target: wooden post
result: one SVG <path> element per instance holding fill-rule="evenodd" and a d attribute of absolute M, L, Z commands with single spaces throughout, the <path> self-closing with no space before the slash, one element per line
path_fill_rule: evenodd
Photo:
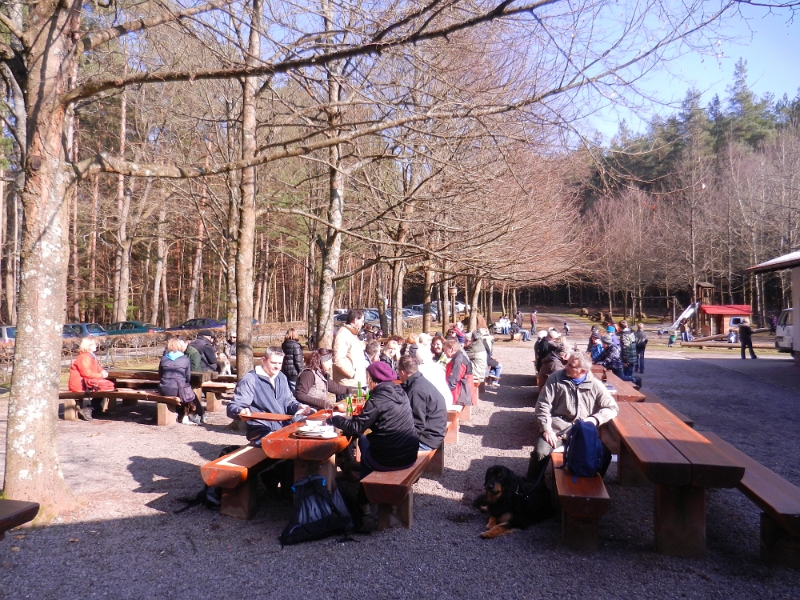
<path fill-rule="evenodd" d="M 654 511 L 655 547 L 657 552 L 682 558 L 706 558 L 705 544 L 706 532 L 705 509 L 706 489 L 695 486 L 677 486 L 655 485 L 654 498 L 655 502 Z"/>

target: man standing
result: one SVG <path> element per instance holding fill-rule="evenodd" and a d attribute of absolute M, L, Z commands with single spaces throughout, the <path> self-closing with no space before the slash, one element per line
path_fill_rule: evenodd
<path fill-rule="evenodd" d="M 365 349 L 364 344 L 358 337 L 365 320 L 363 312 L 359 310 L 349 310 L 345 325 L 339 329 L 333 343 L 333 378 L 336 383 L 349 387 L 357 388 L 359 383 L 365 390 L 367 386 Z"/>
<path fill-rule="evenodd" d="M 537 328 L 538 318 L 537 311 L 535 310 L 531 313 L 530 317 L 531 329 L 531 336 L 536 336 L 537 334 Z"/>
<path fill-rule="evenodd" d="M 741 347 L 741 359 L 746 359 L 745 349 L 749 347 L 749 351 L 751 359 L 757 359 L 757 356 L 755 355 L 752 343 L 752 330 L 749 323 L 749 319 L 744 318 L 739 327 L 739 336 Z"/>
<path fill-rule="evenodd" d="M 420 451 L 435 450 L 442 446 L 447 426 L 447 416 L 445 399 L 432 383 L 427 380 L 418 370 L 418 363 L 416 358 L 407 355 L 400 358 L 398 374 L 402 387 L 409 399 L 414 419 L 414 424 L 419 442 Z"/>
<path fill-rule="evenodd" d="M 604 385 L 593 376 L 590 370 L 591 364 L 586 353 L 574 352 L 567 360 L 566 368 L 550 375 L 536 403 L 535 412 L 539 435 L 530 459 L 527 475 L 527 479 L 535 481 L 546 466 L 548 457 L 554 449 L 562 446 L 565 432 L 576 420 L 589 421 L 599 426 L 616 417 L 618 410 L 617 404 Z M 610 452 L 604 447 L 604 463 L 601 475 L 605 473 L 611 458 Z"/>
<path fill-rule="evenodd" d="M 311 414 L 313 409 L 297 401 L 289 388 L 288 380 L 281 371 L 284 355 L 279 347 L 268 347 L 260 363 L 237 383 L 232 401 L 227 408 L 227 415 L 233 419 L 249 415 L 253 412 L 263 412 L 288 415 Z M 251 419 L 246 422 L 247 431 L 246 435 L 250 443 L 257 446 L 262 438 L 290 423 L 290 421 L 271 421 L 256 419 Z"/>
<path fill-rule="evenodd" d="M 621 330 L 620 336 L 621 352 L 621 356 L 623 364 L 623 372 L 625 376 L 632 377 L 634 369 L 637 363 L 636 340 L 635 334 L 629 327 L 627 321 L 623 319 L 618 323 Z"/>

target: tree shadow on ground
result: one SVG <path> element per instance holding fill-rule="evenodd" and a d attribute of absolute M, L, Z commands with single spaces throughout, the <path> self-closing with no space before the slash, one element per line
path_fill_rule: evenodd
<path fill-rule="evenodd" d="M 213 461 L 220 457 L 220 454 L 224 448 L 231 446 L 236 444 L 214 444 L 203 441 L 193 441 L 188 443 L 191 448 L 195 450 L 200 457 L 208 461 Z M 246 444 L 246 440 L 244 438 L 239 446 L 242 446 Z"/>
<path fill-rule="evenodd" d="M 519 450 L 534 443 L 535 419 L 533 412 L 513 411 L 496 411 L 490 417 L 489 422 L 485 425 L 474 425 L 464 431 L 472 435 L 481 436 L 481 447 L 503 450 Z"/>

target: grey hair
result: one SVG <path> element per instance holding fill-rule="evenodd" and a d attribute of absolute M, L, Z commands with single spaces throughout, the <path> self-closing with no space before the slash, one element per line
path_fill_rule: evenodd
<path fill-rule="evenodd" d="M 573 351 L 568 358 L 568 361 L 571 361 L 574 357 L 578 359 L 581 370 L 590 371 L 592 364 L 591 360 L 588 355 L 584 352 L 580 351 Z"/>
<path fill-rule="evenodd" d="M 274 356 L 278 356 L 283 357 L 284 353 L 280 347 L 275 346 L 271 346 L 266 348 L 264 354 L 264 358 L 268 359 Z"/>

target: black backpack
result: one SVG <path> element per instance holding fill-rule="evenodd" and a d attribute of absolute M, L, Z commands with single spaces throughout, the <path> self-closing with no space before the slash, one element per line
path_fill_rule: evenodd
<path fill-rule="evenodd" d="M 353 521 L 342 496 L 338 489 L 332 494 L 327 490 L 325 477 L 317 475 L 313 475 L 297 480 L 292 488 L 294 492 L 294 512 L 291 520 L 280 535 L 279 539 L 282 545 L 289 545 L 324 538 L 335 534 L 346 533 L 353 528 Z"/>

